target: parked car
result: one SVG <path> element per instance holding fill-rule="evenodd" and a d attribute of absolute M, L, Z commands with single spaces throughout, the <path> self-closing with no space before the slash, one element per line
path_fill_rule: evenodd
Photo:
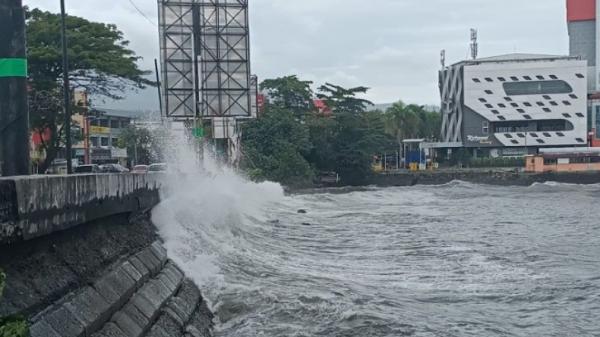
<path fill-rule="evenodd" d="M 100 165 L 94 164 L 90 164 L 92 165 L 84 165 L 78 166 L 74 169 L 74 173 L 79 174 L 90 174 L 101 173 L 102 171 L 99 166 Z"/>
<path fill-rule="evenodd" d="M 121 165 L 119 164 L 104 164 L 106 165 L 101 165 L 100 168 L 101 169 L 103 173 L 125 173 L 129 172 L 129 170 Z"/>
<path fill-rule="evenodd" d="M 145 174 L 148 172 L 149 168 L 149 166 L 147 165 L 137 165 L 135 166 L 134 166 L 131 172 L 134 174 Z"/>
<path fill-rule="evenodd" d="M 165 163 L 155 163 L 150 165 L 148 171 L 151 172 L 166 172 L 167 170 L 167 164 Z"/>

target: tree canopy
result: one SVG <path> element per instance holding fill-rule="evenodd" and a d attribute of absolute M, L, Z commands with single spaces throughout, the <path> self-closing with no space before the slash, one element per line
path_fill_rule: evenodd
<path fill-rule="evenodd" d="M 439 136 L 441 125 L 441 115 L 437 112 L 428 110 L 423 106 L 412 104 L 408 105 L 401 101 L 394 103 L 385 113 L 385 131 L 395 139 L 400 147 L 402 140 L 410 138 L 422 138 L 430 140 L 434 140 Z"/>
<path fill-rule="evenodd" d="M 302 117 L 307 113 L 314 109 L 313 102 L 313 92 L 311 88 L 312 82 L 308 81 L 301 81 L 296 75 L 292 75 L 274 79 L 267 79 L 260 84 L 260 89 L 268 94 L 271 105 L 292 111 L 296 117 Z"/>
<path fill-rule="evenodd" d="M 154 83 L 145 78 L 150 72 L 140 70 L 136 64 L 141 58 L 128 48 L 129 43 L 115 25 L 88 21 L 83 18 L 67 15 L 66 24 L 69 66 L 69 77 L 73 88 L 85 88 L 90 95 L 97 95 L 117 99 L 121 98 L 124 91 L 130 88 L 137 88 L 142 89 Z M 61 18 L 59 14 L 34 9 L 26 11 L 29 78 L 37 88 L 45 89 L 54 87 L 61 79 L 63 72 L 62 65 Z"/>
<path fill-rule="evenodd" d="M 264 116 L 245 125 L 243 134 L 244 156 L 243 164 L 253 177 L 277 181 L 291 186 L 308 184 L 314 176 L 333 171 L 339 173 L 344 184 L 362 184 L 371 173 L 371 165 L 375 154 L 395 148 L 394 139 L 385 132 L 385 115 L 380 111 L 368 111 L 367 108 L 372 105 L 370 101 L 356 97 L 369 91 L 367 87 L 347 88 L 328 83 L 320 87 L 316 96 L 324 101 L 334 114 L 328 117 L 317 112 L 312 104 L 313 93 L 310 89 L 310 82 L 300 80 L 295 76 L 288 76 L 279 79 L 263 81 L 260 88 L 267 89 L 271 100 L 266 104 Z"/>
<path fill-rule="evenodd" d="M 93 22 L 74 16 L 67 16 L 66 21 L 71 89 L 85 89 L 90 96 L 121 99 L 127 89 L 142 89 L 154 83 L 144 77 L 149 72 L 138 69 L 137 61 L 141 58 L 128 48 L 129 43 L 115 25 Z M 26 21 L 28 52 L 28 67 L 30 86 L 30 122 L 33 132 L 43 133 L 48 129 L 52 138 L 42 143 L 42 150 L 45 154 L 44 162 L 38 163 L 40 171 L 45 171 L 56 157 L 66 138 L 62 127 L 65 121 L 64 106 L 62 99 L 62 73 L 63 75 L 60 15 L 37 9 L 26 9 Z M 77 107 L 73 106 L 75 112 Z"/>

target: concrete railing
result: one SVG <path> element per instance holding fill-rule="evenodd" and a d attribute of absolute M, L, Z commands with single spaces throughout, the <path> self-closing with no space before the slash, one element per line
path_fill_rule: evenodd
<path fill-rule="evenodd" d="M 117 214 L 143 211 L 151 208 L 159 202 L 159 191 L 163 174 L 134 175 L 130 174 L 103 174 L 101 175 L 42 176 L 0 178 L 0 244 L 12 243 L 32 239 L 66 229 L 98 219 Z"/>

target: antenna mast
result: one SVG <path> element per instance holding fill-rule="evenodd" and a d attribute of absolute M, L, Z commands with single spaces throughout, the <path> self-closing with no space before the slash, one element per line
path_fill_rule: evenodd
<path fill-rule="evenodd" d="M 478 43 L 478 32 L 477 30 L 472 28 L 470 31 L 471 31 L 471 45 L 470 43 L 471 55 L 472 59 L 475 60 L 477 59 L 479 46 Z"/>

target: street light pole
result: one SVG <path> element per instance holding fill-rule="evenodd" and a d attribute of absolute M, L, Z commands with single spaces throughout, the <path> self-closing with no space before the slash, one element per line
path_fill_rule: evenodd
<path fill-rule="evenodd" d="M 68 59 L 67 48 L 66 25 L 66 17 L 64 0 L 60 0 L 61 10 L 61 20 L 62 42 L 63 66 L 63 77 L 64 105 L 65 119 L 66 149 L 67 171 L 68 175 L 73 173 L 72 162 L 71 115 L 71 105 L 69 76 Z"/>

